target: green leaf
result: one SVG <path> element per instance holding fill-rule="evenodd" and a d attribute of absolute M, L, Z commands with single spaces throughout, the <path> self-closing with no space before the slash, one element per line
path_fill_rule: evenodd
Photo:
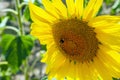
<path fill-rule="evenodd" d="M 8 37 L 5 39 L 10 40 L 10 43 L 8 40 L 8 44 L 6 43 L 8 47 L 4 48 L 5 50 L 4 49 L 4 53 L 6 56 L 6 60 L 8 61 L 8 65 L 12 68 L 13 72 L 16 72 L 18 70 L 22 63 L 31 52 L 30 52 L 33 46 L 33 38 L 32 40 L 31 36 L 17 36 L 15 37 L 11 40 L 12 39 Z"/>
<path fill-rule="evenodd" d="M 45 50 L 46 52 L 47 48 L 46 50 L 46 45 L 41 45 L 41 50 Z"/>
<path fill-rule="evenodd" d="M 27 20 L 31 19 L 30 18 L 30 14 L 29 7 L 27 5 L 24 11 L 24 16 L 26 19 Z"/>
<path fill-rule="evenodd" d="M 10 44 L 15 38 L 15 36 L 10 34 L 5 34 L 7 35 L 3 35 L 2 38 L 1 43 L 0 41 L 0 46 L 2 50 L 2 53 L 6 53 L 5 52 L 8 48 Z"/>
<path fill-rule="evenodd" d="M 116 9 L 120 4 L 120 0 L 116 0 L 113 5 L 112 8 L 112 9 Z"/>
<path fill-rule="evenodd" d="M 1 28 L 5 27 L 7 22 L 9 18 L 7 15 L 2 21 L 0 24 L 0 28 Z"/>
<path fill-rule="evenodd" d="M 84 2 L 84 6 L 85 8 L 88 4 L 89 0 L 85 0 Z"/>
<path fill-rule="evenodd" d="M 114 78 L 112 79 L 115 80 L 120 80 L 120 79 Z"/>
<path fill-rule="evenodd" d="M 48 78 L 49 77 L 45 76 L 44 77 L 43 76 L 41 80 L 48 80 Z"/>
<path fill-rule="evenodd" d="M 120 0 L 116 0 L 111 8 L 111 14 L 114 15 L 119 14 L 120 10 Z"/>
<path fill-rule="evenodd" d="M 111 3 L 115 1 L 113 0 L 104 0 L 107 5 L 111 4 Z"/>
<path fill-rule="evenodd" d="M 1 71 L 6 71 L 8 69 L 8 65 L 6 64 L 1 64 L 1 61 L 0 63 L 0 67 Z"/>
<path fill-rule="evenodd" d="M 44 7 L 40 0 L 35 0 L 34 3 L 36 5 L 42 8 L 44 8 Z"/>
<path fill-rule="evenodd" d="M 9 17 L 8 16 L 4 17 L 2 20 L 1 18 L 0 25 L 0 35 L 6 27 L 6 25 L 8 21 Z"/>

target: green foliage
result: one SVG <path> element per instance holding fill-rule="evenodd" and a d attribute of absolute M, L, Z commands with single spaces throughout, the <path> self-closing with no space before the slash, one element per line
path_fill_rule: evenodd
<path fill-rule="evenodd" d="M 5 53 L 6 59 L 8 62 L 8 63 L 12 69 L 14 73 L 15 72 L 16 72 L 22 63 L 22 61 L 26 59 L 26 57 L 32 52 L 30 52 L 33 46 L 33 41 L 31 37 L 32 36 L 18 36 L 8 35 L 4 35 L 2 39 L 1 44 L 3 52 L 4 55 Z"/>
<path fill-rule="evenodd" d="M 35 0 L 34 3 L 36 5 L 43 8 L 43 4 L 41 4 L 39 0 Z"/>
<path fill-rule="evenodd" d="M 115 15 L 119 15 L 120 13 L 120 0 L 104 0 L 105 4 L 106 2 L 106 7 L 107 7 L 109 11 L 110 9 L 110 13 L 108 14 Z M 103 8 L 104 8 L 104 7 L 103 6 Z"/>
<path fill-rule="evenodd" d="M 120 15 L 119 11 L 120 13 L 120 0 L 116 0 L 113 5 L 112 7 L 111 14 L 115 14 L 114 15 L 117 13 L 119 13 Z"/>
<path fill-rule="evenodd" d="M 46 47 L 46 45 L 41 45 L 41 50 L 47 50 Z"/>
<path fill-rule="evenodd" d="M 24 18 L 25 16 L 26 20 L 29 20 L 30 19 L 30 15 L 29 12 L 30 14 L 29 7 L 27 5 L 24 11 Z"/>
<path fill-rule="evenodd" d="M 112 79 L 115 80 L 120 80 L 120 79 L 114 78 Z"/>
<path fill-rule="evenodd" d="M 1 39 L 0 47 L 2 48 L 2 52 L 5 53 L 6 53 L 7 50 L 10 44 L 15 37 L 15 36 L 9 34 L 5 34 L 7 35 L 2 36 L 2 41 Z"/>
<path fill-rule="evenodd" d="M 0 67 L 1 71 L 6 71 L 8 69 L 8 65 L 4 64 L 0 64 Z"/>
<path fill-rule="evenodd" d="M 1 21 L 0 25 L 0 29 L 4 27 L 6 24 L 9 18 L 7 15 L 6 17 L 4 17 Z"/>
<path fill-rule="evenodd" d="M 104 0 L 107 5 L 111 4 L 114 0 Z"/>
<path fill-rule="evenodd" d="M 7 16 L 2 19 L 1 17 L 0 24 L 0 32 L 1 34 L 4 29 L 5 29 L 7 21 L 8 21 L 9 17 Z"/>
<path fill-rule="evenodd" d="M 40 80 L 48 80 L 48 78 L 49 77 L 45 76 Z"/>

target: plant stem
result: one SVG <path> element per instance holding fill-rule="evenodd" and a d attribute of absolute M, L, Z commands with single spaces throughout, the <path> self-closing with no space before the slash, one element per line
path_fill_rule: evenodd
<path fill-rule="evenodd" d="M 16 7 L 18 14 L 17 16 L 18 20 L 18 25 L 22 36 L 24 33 L 23 32 L 23 28 L 21 18 L 21 12 L 19 0 L 14 1 L 16 2 Z"/>
<path fill-rule="evenodd" d="M 17 11 L 16 11 L 12 9 L 8 9 L 10 8 L 2 10 L 2 12 L 10 12 L 16 15 L 18 15 Z"/>
<path fill-rule="evenodd" d="M 31 72 L 32 71 L 37 62 L 37 60 L 38 62 L 40 58 L 39 57 L 35 58 L 35 59 L 32 64 L 30 68 Z"/>
<path fill-rule="evenodd" d="M 29 80 L 29 75 L 28 72 L 29 74 L 28 67 L 28 62 L 27 58 L 26 58 L 24 66 L 24 72 L 25 80 Z"/>
<path fill-rule="evenodd" d="M 0 62 L 0 65 L 7 65 L 9 63 L 5 61 L 2 62 Z"/>
<path fill-rule="evenodd" d="M 7 26 L 6 29 L 9 29 L 14 31 L 19 35 L 20 35 L 20 31 L 16 28 L 13 26 Z"/>

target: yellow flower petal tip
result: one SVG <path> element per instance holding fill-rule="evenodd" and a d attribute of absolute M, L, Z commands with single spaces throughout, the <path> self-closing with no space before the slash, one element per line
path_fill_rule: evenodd
<path fill-rule="evenodd" d="M 44 9 L 37 6 L 29 2 L 30 14 L 33 21 L 33 22 L 31 26 L 31 34 L 36 37 L 40 40 L 41 44 L 46 44 L 47 46 L 47 50 L 42 60 L 43 63 L 44 61 L 47 65 L 46 73 L 48 76 L 48 80 L 52 80 L 52 78 L 56 78 L 58 80 L 108 80 L 112 80 L 112 77 L 119 78 L 120 78 L 120 26 L 120 17 L 107 15 L 97 16 L 96 15 L 102 4 L 103 0 L 89 0 L 88 4 L 85 8 L 84 1 L 85 0 L 65 0 L 66 4 L 60 0 L 43 0 Z"/>

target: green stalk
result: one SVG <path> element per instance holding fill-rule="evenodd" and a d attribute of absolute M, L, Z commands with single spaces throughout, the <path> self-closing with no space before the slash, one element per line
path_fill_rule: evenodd
<path fill-rule="evenodd" d="M 24 66 L 24 72 L 25 80 L 29 80 L 29 76 L 28 72 L 29 74 L 28 67 L 28 60 L 26 58 Z"/>
<path fill-rule="evenodd" d="M 5 61 L 2 62 L 0 62 L 0 65 L 7 65 L 9 63 Z"/>
<path fill-rule="evenodd" d="M 16 2 L 16 7 L 18 14 L 17 16 L 18 20 L 18 25 L 22 36 L 24 34 L 23 29 L 22 23 L 21 20 L 21 13 L 20 4 L 19 0 L 14 1 Z"/>

